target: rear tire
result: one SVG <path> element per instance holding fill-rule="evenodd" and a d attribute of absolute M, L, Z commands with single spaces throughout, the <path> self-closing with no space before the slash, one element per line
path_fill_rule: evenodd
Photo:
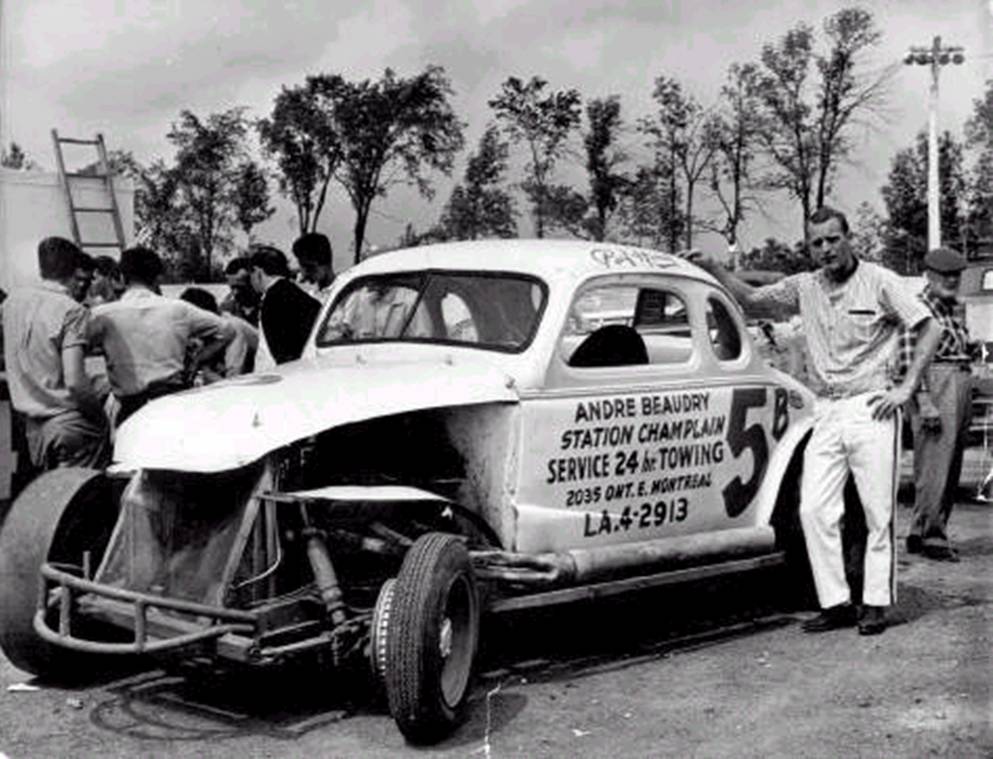
<path fill-rule="evenodd" d="M 63 468 L 44 473 L 27 486 L 12 506 L 0 531 L 0 648 L 13 665 L 35 675 L 66 681 L 79 680 L 83 674 L 98 675 L 108 657 L 74 651 L 47 643 L 36 634 L 32 623 L 37 608 L 41 566 L 45 561 L 82 567 L 84 551 L 90 550 L 92 570 L 96 570 L 110 538 L 118 513 L 116 490 L 102 472 L 78 468 Z M 57 609 L 51 615 L 57 619 Z"/>
<path fill-rule="evenodd" d="M 464 719 L 478 644 L 480 620 L 480 601 L 476 582 L 467 550 L 462 539 L 446 533 L 428 533 L 417 540 L 406 555 L 392 592 L 391 611 L 386 627 L 386 653 L 385 680 L 389 708 L 399 728 L 409 742 L 421 744 L 433 743 L 447 736 Z"/>
<path fill-rule="evenodd" d="M 819 608 L 810 562 L 800 519 L 800 485 L 802 474 L 802 453 L 798 453 L 790 463 L 784 476 L 772 519 L 777 549 L 783 552 L 785 557 L 785 567 L 783 587 L 785 591 L 785 602 L 790 608 L 804 609 Z"/>

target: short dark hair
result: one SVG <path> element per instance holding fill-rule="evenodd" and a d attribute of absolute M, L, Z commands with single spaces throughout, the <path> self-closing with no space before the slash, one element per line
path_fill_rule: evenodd
<path fill-rule="evenodd" d="M 96 271 L 103 276 L 111 278 L 118 276 L 120 273 L 120 267 L 117 261 L 109 255 L 101 255 L 94 258 Z"/>
<path fill-rule="evenodd" d="M 92 256 L 83 251 L 80 251 L 77 257 L 75 269 L 92 272 L 96 269 L 96 261 Z"/>
<path fill-rule="evenodd" d="M 332 246 L 327 236 L 321 233 L 311 232 L 301 236 L 293 243 L 292 250 L 295 257 L 302 263 L 309 262 L 315 265 L 332 266 Z"/>
<path fill-rule="evenodd" d="M 267 245 L 259 245 L 253 247 L 251 252 L 250 259 L 251 266 L 259 268 L 269 276 L 289 276 L 289 268 L 286 256 L 280 249 Z"/>
<path fill-rule="evenodd" d="M 822 224 L 834 219 L 838 220 L 844 234 L 849 234 L 849 224 L 846 215 L 842 212 L 834 208 L 827 206 L 821 206 L 808 218 L 808 223 L 813 224 Z"/>
<path fill-rule="evenodd" d="M 202 288 L 194 287 L 187 287 L 180 296 L 180 299 L 209 312 L 216 314 L 220 313 L 216 299 L 210 292 Z"/>
<path fill-rule="evenodd" d="M 43 279 L 60 281 L 70 279 L 77 268 L 77 263 L 82 252 L 72 241 L 59 237 L 47 237 L 40 241 L 37 251 L 40 274 Z"/>
<path fill-rule="evenodd" d="M 159 255 L 149 248 L 138 246 L 122 251 L 120 269 L 125 281 L 129 283 L 136 282 L 147 285 L 152 285 L 163 272 L 163 265 Z"/>
<path fill-rule="evenodd" d="M 251 267 L 250 260 L 246 257 L 235 257 L 225 265 L 225 275 L 234 275 L 241 271 L 250 271 Z"/>

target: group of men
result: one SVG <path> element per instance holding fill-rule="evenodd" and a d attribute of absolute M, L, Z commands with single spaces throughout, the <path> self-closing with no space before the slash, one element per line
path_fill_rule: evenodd
<path fill-rule="evenodd" d="M 699 262 L 747 306 L 784 306 L 802 319 L 807 345 L 807 381 L 817 397 L 812 433 L 805 449 L 800 500 L 800 518 L 821 611 L 802 625 L 810 633 L 855 626 L 862 635 L 880 634 L 887 626 L 886 609 L 896 600 L 895 505 L 899 478 L 900 410 L 911 413 L 915 445 L 914 463 L 916 491 L 913 522 L 907 540 L 907 551 L 945 562 L 958 560 L 945 530 L 957 488 L 970 400 L 968 338 L 955 301 L 965 258 L 949 248 L 932 249 L 924 259 L 928 285 L 916 295 L 898 275 L 883 266 L 858 259 L 851 246 L 849 225 L 843 212 L 823 207 L 811 216 L 807 230 L 810 248 L 821 258 L 819 270 L 795 274 L 764 287 L 752 287 L 711 258 Z M 855 605 L 846 576 L 841 525 L 845 509 L 844 490 L 850 476 L 855 482 L 867 526 L 861 603 Z"/>
<path fill-rule="evenodd" d="M 123 250 L 119 262 L 94 260 L 66 238 L 52 237 L 42 240 L 37 249 L 40 282 L 13 290 L 1 305 L 4 365 L 12 406 L 23 418 L 31 465 L 42 470 L 65 466 L 102 467 L 109 461 L 111 425 L 118 426 L 151 400 L 189 388 L 197 381 L 207 382 L 253 370 L 264 370 L 299 357 L 334 277 L 330 242 L 324 234 L 312 233 L 299 237 L 293 248 L 303 276 L 301 285 L 292 280 L 286 254 L 272 246 L 253 246 L 246 257 L 233 260 L 226 269 L 231 291 L 220 307 L 207 289 L 188 287 L 178 299 L 163 297 L 158 284 L 164 269 L 160 256 L 144 246 Z M 87 374 L 87 357 L 102 355 L 106 369 L 105 377 Z"/>

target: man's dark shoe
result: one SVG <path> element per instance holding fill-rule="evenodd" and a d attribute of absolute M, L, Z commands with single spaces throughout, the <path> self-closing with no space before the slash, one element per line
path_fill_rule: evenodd
<path fill-rule="evenodd" d="M 861 609 L 858 625 L 858 631 L 860 635 L 876 635 L 882 633 L 886 628 L 887 624 L 885 614 L 885 608 L 878 606 L 864 605 Z"/>
<path fill-rule="evenodd" d="M 922 546 L 922 552 L 924 556 L 932 560 L 956 563 L 960 561 L 958 554 L 955 550 L 949 546 L 941 545 L 928 545 L 926 544 Z"/>
<path fill-rule="evenodd" d="M 848 627 L 855 625 L 856 619 L 854 607 L 847 603 L 837 605 L 823 609 L 818 615 L 803 622 L 801 627 L 804 632 L 815 633 Z"/>
<path fill-rule="evenodd" d="M 918 554 L 922 552 L 923 546 L 921 537 L 918 535 L 908 535 L 906 539 L 906 549 L 908 554 Z"/>

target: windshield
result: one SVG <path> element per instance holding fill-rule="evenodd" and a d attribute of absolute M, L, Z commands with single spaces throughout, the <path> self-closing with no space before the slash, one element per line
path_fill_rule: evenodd
<path fill-rule="evenodd" d="M 322 347 L 357 342 L 403 341 L 466 345 L 493 350 L 520 352 L 529 344 L 535 333 L 545 304 L 547 287 L 537 279 L 524 275 L 486 272 L 432 271 L 395 273 L 363 277 L 351 283 L 337 296 L 318 333 L 317 346 Z"/>

